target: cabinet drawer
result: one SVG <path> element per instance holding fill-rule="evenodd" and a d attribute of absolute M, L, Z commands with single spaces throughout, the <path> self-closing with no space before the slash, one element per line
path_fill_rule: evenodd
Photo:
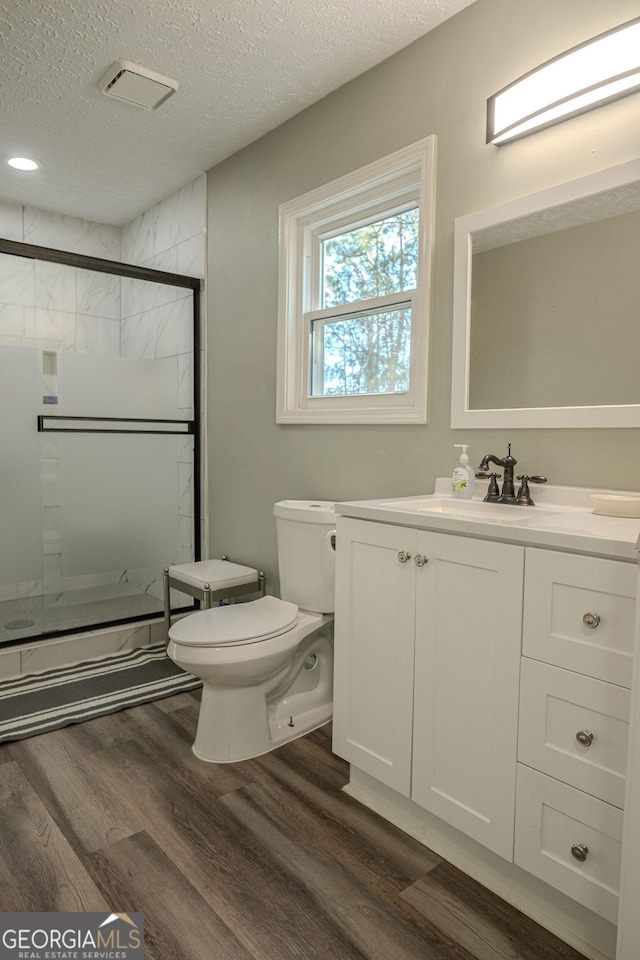
<path fill-rule="evenodd" d="M 522 658 L 518 750 L 518 760 L 622 809 L 624 801 L 630 691 L 625 688 L 532 660 Z"/>
<path fill-rule="evenodd" d="M 637 566 L 619 561 L 571 555 L 536 549 L 526 551 L 524 616 L 523 625 L 523 652 L 526 656 L 630 688 L 637 584 Z"/>
<path fill-rule="evenodd" d="M 617 922 L 623 814 L 621 810 L 558 781 L 518 764 L 516 802 L 515 863 L 532 874 L 614 924 Z M 585 859 L 582 863 L 572 853 L 572 847 L 580 855 L 580 847 L 584 848 Z"/>

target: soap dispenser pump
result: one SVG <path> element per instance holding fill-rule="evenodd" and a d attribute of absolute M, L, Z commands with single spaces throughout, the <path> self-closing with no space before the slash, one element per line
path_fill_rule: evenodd
<path fill-rule="evenodd" d="M 452 493 L 454 497 L 470 499 L 473 494 L 475 479 L 474 471 L 469 467 L 469 459 L 467 452 L 469 445 L 461 444 L 456 444 L 455 447 L 463 450 L 453 470 L 452 477 Z"/>

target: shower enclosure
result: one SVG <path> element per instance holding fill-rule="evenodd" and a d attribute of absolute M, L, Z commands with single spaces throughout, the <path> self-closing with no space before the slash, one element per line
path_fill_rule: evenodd
<path fill-rule="evenodd" d="M 159 616 L 162 611 L 162 567 L 200 559 L 199 472 L 199 309 L 201 280 L 4 240 L 0 242 L 0 645 Z"/>

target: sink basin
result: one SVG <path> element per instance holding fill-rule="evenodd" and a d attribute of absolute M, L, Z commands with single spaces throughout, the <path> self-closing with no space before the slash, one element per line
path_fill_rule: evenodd
<path fill-rule="evenodd" d="M 542 510 L 536 506 L 520 506 L 472 500 L 456 499 L 444 497 L 425 497 L 402 501 L 394 500 L 381 503 L 383 507 L 401 510 L 407 512 L 414 512 L 479 520 L 490 522 L 511 523 L 516 524 L 525 520 L 539 518 L 552 515 L 549 511 Z"/>

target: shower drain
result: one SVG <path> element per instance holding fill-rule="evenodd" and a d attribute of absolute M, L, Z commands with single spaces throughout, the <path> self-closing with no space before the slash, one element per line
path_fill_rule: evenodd
<path fill-rule="evenodd" d="M 7 622 L 4 625 L 5 629 L 13 630 L 14 629 L 24 629 L 35 625 L 35 620 L 24 618 L 26 619 L 18 619 Z"/>

